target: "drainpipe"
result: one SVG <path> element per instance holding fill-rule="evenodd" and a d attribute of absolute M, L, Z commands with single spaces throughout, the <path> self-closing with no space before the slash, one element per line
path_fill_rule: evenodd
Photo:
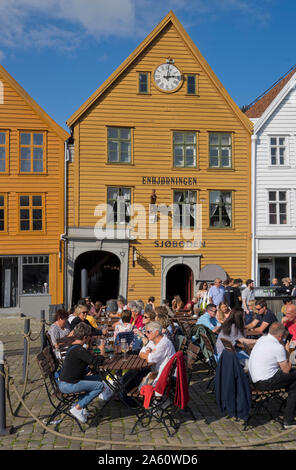
<path fill-rule="evenodd" d="M 252 214 L 251 218 L 252 222 L 252 278 L 257 286 L 257 271 L 258 273 L 257 264 L 256 241 L 256 165 L 257 157 L 256 153 L 257 135 L 253 134 L 251 137 L 252 146 L 251 149 L 251 185 L 252 207 Z"/>
<path fill-rule="evenodd" d="M 60 237 L 60 245 L 59 258 L 61 259 L 62 254 L 61 245 L 62 241 L 64 244 L 64 274 L 63 279 L 64 299 L 64 303 L 66 310 L 68 307 L 68 294 L 67 289 L 68 285 L 67 280 L 67 164 L 69 160 L 69 156 L 68 141 L 65 141 L 64 146 L 64 233 Z"/>

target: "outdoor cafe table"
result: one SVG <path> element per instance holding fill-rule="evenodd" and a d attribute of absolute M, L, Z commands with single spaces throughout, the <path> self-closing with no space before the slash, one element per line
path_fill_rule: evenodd
<path fill-rule="evenodd" d="M 122 401 L 121 393 L 123 390 L 122 376 L 123 371 L 127 371 L 132 372 L 124 383 L 124 389 L 126 389 L 128 385 L 139 371 L 145 368 L 150 368 L 151 365 L 146 360 L 141 358 L 136 354 L 128 353 L 125 360 L 123 353 L 117 353 L 108 356 L 106 352 L 105 362 L 98 367 L 97 371 L 103 381 L 106 383 L 113 393 L 110 399 L 106 401 L 101 410 L 102 411 L 109 402 L 118 396 Z M 125 406 L 128 405 L 124 402 Z"/>

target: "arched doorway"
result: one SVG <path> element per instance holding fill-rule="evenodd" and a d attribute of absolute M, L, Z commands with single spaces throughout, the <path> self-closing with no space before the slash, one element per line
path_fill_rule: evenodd
<path fill-rule="evenodd" d="M 76 259 L 74 267 L 74 277 L 72 299 L 72 303 L 75 304 L 81 297 L 90 296 L 93 301 L 100 300 L 105 305 L 107 300 L 117 298 L 119 291 L 120 259 L 112 253 L 104 251 L 89 251 L 82 254 Z"/>
<path fill-rule="evenodd" d="M 185 305 L 189 299 L 191 300 L 193 293 L 193 274 L 192 270 L 188 265 L 184 264 L 176 264 L 169 269 L 166 276 L 166 298 L 171 302 L 175 295 L 180 295 L 180 296 Z"/>

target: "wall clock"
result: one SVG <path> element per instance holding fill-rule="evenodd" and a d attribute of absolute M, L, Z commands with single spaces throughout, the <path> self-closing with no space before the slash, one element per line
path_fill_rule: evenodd
<path fill-rule="evenodd" d="M 178 68 L 174 64 L 170 63 L 163 63 L 156 68 L 153 76 L 156 87 L 162 91 L 167 92 L 172 92 L 177 90 L 182 85 L 183 79 L 182 75 Z"/>

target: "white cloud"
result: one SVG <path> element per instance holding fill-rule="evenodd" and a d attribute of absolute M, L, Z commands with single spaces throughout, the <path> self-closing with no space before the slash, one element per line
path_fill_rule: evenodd
<path fill-rule="evenodd" d="M 264 6 L 268 0 L 262 0 L 258 3 L 254 0 L 196 0 L 192 2 L 185 0 L 167 0 L 163 6 L 158 0 L 6 0 L 0 0 L 0 46 L 5 46 L 10 48 L 23 47 L 55 48 L 67 50 L 75 48 L 88 37 L 92 37 L 96 40 L 106 36 L 129 37 L 138 36 L 142 38 L 167 14 L 170 9 L 188 16 L 188 21 L 191 25 L 197 22 L 216 20 L 220 12 L 233 12 L 251 17 L 263 22 L 266 18 Z"/>

